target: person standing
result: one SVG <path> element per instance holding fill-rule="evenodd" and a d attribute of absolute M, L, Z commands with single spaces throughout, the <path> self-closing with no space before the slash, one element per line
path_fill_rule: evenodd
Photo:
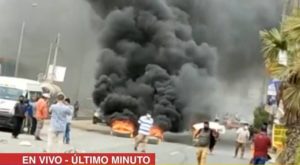
<path fill-rule="evenodd" d="M 254 156 L 252 160 L 252 164 L 255 165 L 265 165 L 265 164 L 270 158 L 268 154 L 268 149 L 271 148 L 271 139 L 268 137 L 267 132 L 267 128 L 266 126 L 262 126 L 260 133 L 259 133 L 255 135 L 253 140 L 254 146 Z"/>
<path fill-rule="evenodd" d="M 44 93 L 41 98 L 37 101 L 36 106 L 36 112 L 35 116 L 37 120 L 37 125 L 35 133 L 35 139 L 39 141 L 41 141 L 40 134 L 42 129 L 44 125 L 44 119 L 45 121 L 48 117 L 48 101 L 50 97 L 50 94 Z"/>
<path fill-rule="evenodd" d="M 36 103 L 38 99 L 35 95 L 34 98 L 33 96 L 29 104 L 31 105 L 32 109 L 32 123 L 30 131 L 31 136 L 32 135 L 34 135 L 36 130 L 37 124 L 37 120 L 35 116 L 36 116 Z"/>
<path fill-rule="evenodd" d="M 148 139 L 149 133 L 150 135 L 150 130 L 153 125 L 154 121 L 150 113 L 148 113 L 145 115 L 140 117 L 139 121 L 137 122 L 140 124 L 138 134 L 135 139 L 135 141 L 134 150 L 137 151 L 140 144 L 142 149 L 141 152 L 146 152 L 146 144 Z"/>
<path fill-rule="evenodd" d="M 32 125 L 33 112 L 33 108 L 30 103 L 28 99 L 25 99 L 24 103 L 25 105 L 25 121 L 23 127 L 24 133 L 25 131 L 28 135 L 31 131 Z"/>
<path fill-rule="evenodd" d="M 70 135 L 71 123 L 74 111 L 74 107 L 71 104 L 71 102 L 69 98 L 66 98 L 65 101 L 66 106 L 68 106 L 70 108 L 71 112 L 71 114 L 67 116 L 67 122 L 65 131 L 64 138 L 63 140 L 65 144 L 69 144 L 70 142 Z"/>
<path fill-rule="evenodd" d="M 208 120 L 204 122 L 204 127 L 196 132 L 194 136 L 194 139 L 198 139 L 197 140 L 196 144 L 195 144 L 198 149 L 197 154 L 197 159 L 198 165 L 205 165 L 206 163 L 207 154 L 209 153 L 209 146 L 210 146 L 212 141 L 217 138 L 218 135 L 216 131 L 212 129 L 210 129 Z"/>
<path fill-rule="evenodd" d="M 235 150 L 235 154 L 234 157 L 236 158 L 238 155 L 239 150 L 241 150 L 241 159 L 245 158 L 244 157 L 244 154 L 247 142 L 248 142 L 250 136 L 249 127 L 248 129 L 248 124 L 244 124 L 244 126 L 243 127 L 238 129 L 236 133 L 237 133 L 236 144 Z"/>
<path fill-rule="evenodd" d="M 61 148 L 63 143 L 63 136 L 65 132 L 67 122 L 67 118 L 70 114 L 71 116 L 71 111 L 70 107 L 66 106 L 64 102 L 64 94 L 60 93 L 57 97 L 57 103 L 52 105 L 51 105 L 49 113 L 50 111 L 51 115 L 50 124 L 48 135 L 48 137 L 47 152 L 51 153 L 52 152 L 61 152 Z"/>
<path fill-rule="evenodd" d="M 19 98 L 19 102 L 17 103 L 16 104 L 14 108 L 13 123 L 12 137 L 16 139 L 17 139 L 19 134 L 20 134 L 22 127 L 23 122 L 25 115 L 26 107 L 24 103 L 25 98 L 24 96 L 20 96 Z"/>
<path fill-rule="evenodd" d="M 74 106 L 74 118 L 77 118 L 79 109 L 79 101 L 75 101 Z"/>

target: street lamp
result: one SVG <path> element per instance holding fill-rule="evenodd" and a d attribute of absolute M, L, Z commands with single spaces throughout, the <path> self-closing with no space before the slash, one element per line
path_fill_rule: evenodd
<path fill-rule="evenodd" d="M 17 77 L 18 75 L 19 66 L 20 60 L 22 49 L 23 43 L 23 39 L 25 27 L 26 24 L 24 20 L 22 24 L 21 32 L 19 40 L 18 50 L 16 59 L 15 70 L 14 76 Z M 39 5 L 36 3 L 32 3 L 32 7 L 36 7 Z"/>
<path fill-rule="evenodd" d="M 25 26 L 25 22 L 23 22 L 22 25 L 20 37 L 19 42 L 17 55 L 15 67 L 15 71 L 14 76 L 17 77 L 18 75 L 19 63 L 22 49 L 23 39 Z"/>

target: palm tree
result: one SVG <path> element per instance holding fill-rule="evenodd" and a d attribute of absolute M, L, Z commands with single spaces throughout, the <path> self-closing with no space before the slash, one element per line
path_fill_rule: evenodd
<path fill-rule="evenodd" d="M 273 29 L 269 31 L 265 31 L 261 32 L 261 36 L 263 45 L 263 52 L 265 60 L 265 63 L 271 77 L 278 78 L 283 82 L 281 86 L 278 99 L 283 101 L 284 109 L 285 112 L 284 117 L 285 124 L 288 129 L 287 132 L 287 138 L 284 150 L 278 157 L 278 163 L 283 164 L 296 164 L 299 162 L 295 162 L 298 144 L 300 144 L 300 46 L 299 48 L 300 40 L 300 10 L 296 9 L 291 16 L 288 16 L 282 23 L 281 30 Z M 286 51 L 288 55 L 288 65 L 283 65 L 279 64 L 277 59 L 277 55 L 280 50 Z"/>

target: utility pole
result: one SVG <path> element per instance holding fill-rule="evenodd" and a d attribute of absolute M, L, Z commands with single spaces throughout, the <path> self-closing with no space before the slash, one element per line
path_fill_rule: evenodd
<path fill-rule="evenodd" d="M 22 25 L 20 37 L 19 42 L 17 55 L 15 67 L 15 71 L 14 76 L 16 77 L 18 76 L 18 72 L 20 59 L 22 49 L 23 39 L 25 26 L 25 22 L 23 22 Z"/>
<path fill-rule="evenodd" d="M 55 70 L 57 63 L 57 59 L 58 53 L 60 42 L 60 33 L 58 33 L 57 37 L 55 50 L 53 62 L 52 74 L 51 81 L 52 83 L 54 81 L 55 71 Z"/>
<path fill-rule="evenodd" d="M 267 81 L 267 77 L 264 73 L 263 78 L 262 84 L 261 95 L 261 106 L 264 106 L 266 98 L 266 93 L 267 89 L 266 89 L 268 85 Z"/>
<path fill-rule="evenodd" d="M 46 79 L 47 77 L 48 79 L 48 74 L 49 70 L 50 62 L 52 54 L 53 45 L 51 41 L 49 48 L 49 51 L 48 56 L 47 63 L 45 71 L 45 75 L 44 73 Z"/>

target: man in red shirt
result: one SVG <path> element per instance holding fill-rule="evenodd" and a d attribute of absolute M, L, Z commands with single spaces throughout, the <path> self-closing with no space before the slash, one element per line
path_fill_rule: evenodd
<path fill-rule="evenodd" d="M 267 127 L 263 126 L 261 129 L 261 132 L 255 135 L 253 140 L 254 144 L 254 152 L 253 165 L 265 165 L 265 163 L 269 160 L 268 155 L 268 150 L 271 146 L 271 141 L 267 134 Z"/>

